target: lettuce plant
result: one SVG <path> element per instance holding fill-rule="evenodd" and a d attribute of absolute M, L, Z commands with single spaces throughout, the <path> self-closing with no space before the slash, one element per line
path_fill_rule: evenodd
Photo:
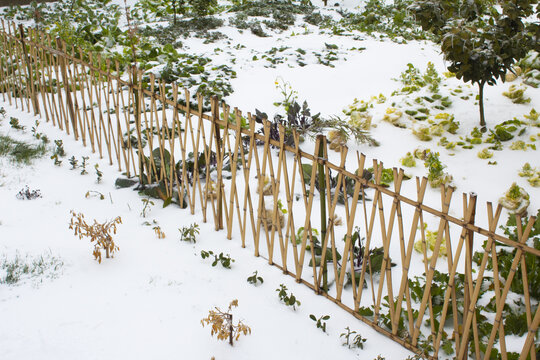
<path fill-rule="evenodd" d="M 439 153 L 429 151 L 426 155 L 424 160 L 424 164 L 428 171 L 428 179 L 430 186 L 435 188 L 443 184 L 445 185 L 450 183 L 452 180 L 452 176 L 448 174 L 443 171 L 446 166 L 442 164 L 439 158 Z"/>
<path fill-rule="evenodd" d="M 528 206 L 530 202 L 528 193 L 514 182 L 509 189 L 505 192 L 504 196 L 500 198 L 498 202 L 512 214 L 520 214 L 526 212 Z"/>

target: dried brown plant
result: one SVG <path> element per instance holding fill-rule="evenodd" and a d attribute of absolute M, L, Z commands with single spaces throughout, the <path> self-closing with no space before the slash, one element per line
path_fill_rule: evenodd
<path fill-rule="evenodd" d="M 218 339 L 225 341 L 228 339 L 231 346 L 233 345 L 233 338 L 238 341 L 241 335 L 246 335 L 251 334 L 251 329 L 240 321 L 235 325 L 233 323 L 233 316 L 231 312 L 233 307 L 238 307 L 238 300 L 235 299 L 230 303 L 227 311 L 225 313 L 216 307 L 215 310 L 210 310 L 207 318 L 203 318 L 201 321 L 202 326 L 208 325 L 212 325 L 211 335 L 216 334 Z"/>
<path fill-rule="evenodd" d="M 71 212 L 72 217 L 68 228 L 74 230 L 74 234 L 80 238 L 78 239 L 89 238 L 92 243 L 94 243 L 94 249 L 93 254 L 95 259 L 101 264 L 102 257 L 101 250 L 105 250 L 106 258 L 113 257 L 115 251 L 119 251 L 119 247 L 114 242 L 111 234 L 116 234 L 117 229 L 117 225 L 122 223 L 121 217 L 119 216 L 112 220 L 102 223 L 98 223 L 95 219 L 93 224 L 89 225 L 84 219 L 84 214 L 81 213 L 77 214 L 72 209 Z"/>

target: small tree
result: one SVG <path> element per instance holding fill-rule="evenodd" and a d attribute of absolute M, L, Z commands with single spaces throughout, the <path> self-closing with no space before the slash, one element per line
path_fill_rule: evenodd
<path fill-rule="evenodd" d="M 173 16 L 173 24 L 176 25 L 177 23 L 177 14 L 184 14 L 185 12 L 185 0 L 168 0 L 168 1 L 170 5 L 166 7 L 169 12 L 172 10 Z"/>
<path fill-rule="evenodd" d="M 506 71 L 513 71 L 512 65 L 525 56 L 530 49 L 539 49 L 538 36 L 540 26 L 536 23 L 525 24 L 523 20 L 535 12 L 533 5 L 539 2 L 535 0 L 515 0 L 501 1 L 499 6 L 495 7 L 490 0 L 421 0 L 413 3 L 409 8 L 414 14 L 424 30 L 428 30 L 440 37 L 441 49 L 446 60 L 450 62 L 448 69 L 465 82 L 478 83 L 479 98 L 480 125 L 485 132 L 485 123 L 483 97 L 484 84 L 494 85 L 498 79 L 505 80 Z M 536 12 L 538 17 L 538 6 Z"/>

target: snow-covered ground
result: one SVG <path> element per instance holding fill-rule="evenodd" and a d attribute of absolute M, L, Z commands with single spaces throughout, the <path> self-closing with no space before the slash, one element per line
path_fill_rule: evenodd
<path fill-rule="evenodd" d="M 128 189 L 116 190 L 113 183 L 119 175 L 114 167 L 42 120 L 39 129 L 52 140 L 62 139 L 67 153 L 61 166 L 54 166 L 49 154 L 27 166 L 14 165 L 7 158 L 0 158 L 0 261 L 11 261 L 18 255 L 30 263 L 39 255 L 59 265 L 57 270 L 22 280 L 16 285 L 0 284 L 0 359 L 174 359 L 271 359 L 374 358 L 379 354 L 388 359 L 405 359 L 410 353 L 291 278 L 252 254 L 252 249 L 242 249 L 238 240 L 226 241 L 224 232 L 215 232 L 213 224 L 201 222 L 202 216 L 170 207 L 162 209 L 158 200 L 145 217 L 140 216 L 144 205 L 137 193 Z M 400 166 L 399 158 L 419 147 L 439 151 L 442 162 L 453 176 L 456 193 L 454 216 L 462 216 L 460 193 L 476 192 L 479 198 L 478 223 L 487 228 L 484 202 L 497 200 L 515 181 L 530 194 L 530 215 L 540 208 L 540 188 L 533 187 L 517 174 L 525 162 L 540 169 L 538 150 L 509 150 L 509 142 L 489 160 L 498 162 L 494 166 L 475 155 L 486 146 L 448 150 L 436 144 L 440 138 L 421 143 L 411 132 L 382 121 L 387 109 L 404 100 L 404 96 L 390 96 L 403 86 L 396 80 L 410 63 L 423 72 L 430 61 L 441 75 L 447 69 L 436 45 L 425 41 L 411 41 L 406 44 L 375 40 L 367 36 L 360 40 L 315 32 L 290 36 L 301 28 L 294 28 L 268 38 L 259 38 L 247 31 L 242 34 L 233 29 L 222 29 L 232 40 L 206 44 L 200 39 L 183 39 L 185 48 L 234 67 L 239 75 L 232 82 L 234 93 L 225 100 L 245 112 L 257 109 L 271 113 L 280 111 L 272 103 L 283 100 L 275 80 L 289 83 L 300 101 L 307 100 L 313 113 L 320 112 L 325 116 L 338 115 L 356 99 L 365 100 L 382 93 L 388 100 L 370 109 L 375 125 L 370 134 L 381 143 L 377 148 L 349 141 L 352 165 L 356 161 L 355 150 L 364 153 L 371 159 L 382 160 L 386 167 Z M 122 217 L 115 240 L 120 249 L 113 259 L 106 259 L 100 264 L 93 260 L 91 243 L 78 239 L 68 227 L 71 210 L 84 213 L 88 222 Z M 540 89 L 527 87 L 528 104 L 515 104 L 501 94 L 511 85 L 500 83 L 485 90 L 486 121 L 489 128 L 515 117 L 522 119 L 540 104 Z M 313 63 L 300 67 L 286 62 L 269 68 L 265 61 L 252 61 L 254 53 L 261 54 L 277 45 L 319 51 L 326 43 L 337 44 L 341 55 L 330 67 Z M 234 315 L 252 328 L 252 335 L 242 338 L 232 347 L 211 337 L 209 328 L 199 323 L 215 305 L 225 310 L 232 299 L 240 300 Z M 452 142 L 467 136 L 478 123 L 478 110 L 474 100 L 477 90 L 453 78 L 442 81 L 441 93 L 449 93 L 460 86 L 470 99 L 453 98 L 452 106 L 444 111 L 454 115 L 460 126 L 456 135 L 447 135 Z M 29 131 L 37 118 L 0 102 L 8 114 L 0 123 L 0 134 L 36 142 Z M 212 266 L 209 259 L 201 259 L 200 250 L 229 253 L 235 261 L 231 270 Z M 362 351 L 342 346 L 340 335 L 347 326 L 368 339 Z M 283 283 L 302 302 L 296 311 L 279 302 L 276 289 Z M 202 230 L 195 244 L 180 242 L 178 229 L 198 222 Z M 71 170 L 67 158 L 89 156 L 88 175 L 80 175 L 80 169 Z M 525 126 L 525 132 L 518 138 L 540 147 L 540 127 Z M 15 195 L 26 185 L 41 191 L 42 199 L 20 201 Z M 330 315 L 326 334 L 316 327 L 308 315 Z M 426 203 L 440 209 L 439 190 L 428 189 Z M 238 43 L 247 47 L 234 52 L 235 65 L 226 52 L 214 52 L 215 48 L 234 48 Z M 9 127 L 9 117 L 15 117 L 28 128 L 24 133 Z M 406 169 L 412 176 L 425 176 L 427 172 L 420 160 L 416 167 Z M 255 287 L 245 280 L 256 270 L 265 282 Z M 404 193 L 415 199 L 416 189 L 414 180 L 404 183 Z M 96 183 L 94 164 L 98 164 L 104 175 L 101 184 Z M 152 228 L 159 225 L 167 237 L 159 240 Z M 351 8 L 357 5 L 350 1 L 341 5 Z M 304 149 L 309 152 L 313 145 L 308 141 Z M 366 49 L 360 51 L 348 51 L 353 47 Z M 123 6 L 124 0 L 114 0 Z"/>
<path fill-rule="evenodd" d="M 137 193 L 129 189 L 117 190 L 113 186 L 118 171 L 47 123 L 39 126 L 52 139 L 63 139 L 67 155 L 61 166 L 54 166 L 48 155 L 29 166 L 12 165 L 7 158 L 0 158 L 0 244 L 1 262 L 14 260 L 17 254 L 28 264 L 40 257 L 53 264 L 42 276 L 24 276 L 16 285 L 0 284 L 0 348 L 1 358 L 6 360 L 39 359 L 209 359 L 214 355 L 216 359 L 373 358 L 380 354 L 388 359 L 405 359 L 409 354 L 405 349 L 380 335 L 333 304 L 269 265 L 263 258 L 256 258 L 237 241 L 226 241 L 224 232 L 215 232 L 213 224 L 200 222 L 202 214 L 161 207 L 157 200 L 144 219 L 141 214 L 144 205 Z M 120 249 L 112 259 L 104 259 L 100 265 L 92 257 L 93 246 L 87 239 L 79 240 L 69 228 L 70 210 L 84 213 L 88 223 L 95 219 L 101 222 L 121 215 L 122 222 L 114 239 Z M 200 322 L 216 305 L 224 311 L 232 299 L 238 299 L 239 307 L 233 311 L 234 321 L 241 320 L 252 329 L 252 335 L 241 338 L 233 347 L 210 336 L 210 328 L 201 326 Z M 341 344 L 340 334 L 348 327 L 368 339 L 363 350 L 349 349 Z M 231 269 L 211 266 L 211 261 L 200 257 L 200 250 L 223 252 L 235 260 Z M 302 303 L 296 311 L 280 302 L 276 289 L 283 283 Z M 178 229 L 199 222 L 200 231 L 195 244 L 180 242 Z M 12 130 L 5 118 L 0 124 L 0 133 L 28 141 L 34 140 L 29 131 Z M 89 175 L 80 175 L 80 169 L 71 170 L 67 158 L 89 156 Z M 27 184 L 30 190 L 40 190 L 42 197 L 34 200 L 20 200 L 15 196 Z M 8 114 L 30 125 L 33 117 L 2 104 Z M 331 315 L 324 334 L 309 317 L 310 313 L 316 316 Z M 246 280 L 255 270 L 264 280 L 264 284 L 251 285 Z M 99 164 L 104 173 L 102 182 L 97 185 L 93 165 Z M 155 220 L 167 237 L 159 240 L 153 230 Z M 88 191 L 100 192 L 106 198 L 86 197 Z M 4 278 L 6 269 L 0 272 Z"/>

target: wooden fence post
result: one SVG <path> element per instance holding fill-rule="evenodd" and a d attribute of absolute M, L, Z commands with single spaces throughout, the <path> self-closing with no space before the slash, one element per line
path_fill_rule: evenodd
<path fill-rule="evenodd" d="M 66 53 L 64 44 L 60 37 L 56 37 L 57 50 L 61 53 L 58 55 L 60 68 L 61 69 L 63 85 L 65 92 L 66 97 L 66 101 L 72 125 L 75 140 L 78 140 L 78 130 L 72 98 L 71 97 L 71 90 L 69 84 L 67 73 L 65 57 Z"/>
<path fill-rule="evenodd" d="M 34 115 L 38 115 L 40 113 L 39 108 L 39 103 L 37 99 L 36 90 L 34 85 L 32 68 L 26 47 L 25 40 L 24 28 L 22 24 L 19 24 L 19 30 L 21 39 L 21 44 L 23 52 L 24 61 L 25 61 L 27 69 L 27 84 L 30 88 L 31 99 L 34 110 Z"/>

